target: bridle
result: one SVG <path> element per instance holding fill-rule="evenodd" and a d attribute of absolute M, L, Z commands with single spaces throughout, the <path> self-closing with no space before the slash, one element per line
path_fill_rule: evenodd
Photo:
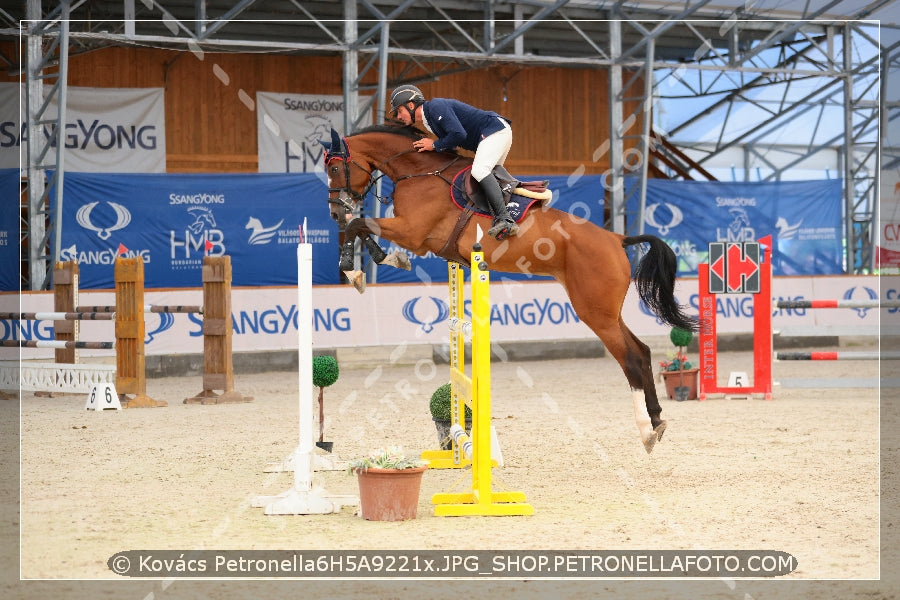
<path fill-rule="evenodd" d="M 378 181 L 386 175 L 382 172 L 379 176 L 375 174 L 379 166 L 387 166 L 393 159 L 416 150 L 412 149 L 404 150 L 377 164 L 375 169 L 369 170 L 351 158 L 349 143 L 343 138 L 343 148 L 337 152 L 325 152 L 325 167 L 330 170 L 331 162 L 340 161 L 344 168 L 344 187 L 328 187 L 329 198 L 328 203 L 342 206 L 346 211 L 351 212 L 355 204 L 361 202 Z M 367 186 L 360 192 L 354 191 L 351 186 L 350 168 L 351 164 L 366 173 L 368 177 Z M 376 195 L 376 199 L 383 204 L 389 203 L 390 198 Z M 339 195 L 335 198 L 331 197 L 332 192 Z"/>
<path fill-rule="evenodd" d="M 352 212 L 356 204 L 362 201 L 369 192 L 381 178 L 386 176 L 384 172 L 376 176 L 375 171 L 380 171 L 380 167 L 385 167 L 393 160 L 401 156 L 418 151 L 414 148 L 403 150 L 376 164 L 374 169 L 369 170 L 356 161 L 352 159 L 348 141 L 344 138 L 341 150 L 336 152 L 325 152 L 324 160 L 327 170 L 333 161 L 340 161 L 344 167 L 344 187 L 328 187 L 329 196 L 328 203 L 342 206 L 348 213 Z M 395 187 L 401 181 L 412 178 L 433 175 L 438 176 L 452 186 L 452 181 L 443 175 L 444 171 L 461 158 L 460 156 L 454 156 L 451 161 L 438 170 L 424 173 L 405 175 L 395 178 L 394 183 Z M 361 192 L 357 192 L 352 189 L 350 181 L 350 168 L 351 164 L 368 175 L 368 183 Z M 387 205 L 392 201 L 390 196 L 385 197 L 375 194 L 375 198 L 381 203 Z M 331 193 L 337 193 L 336 199 L 331 197 Z"/>

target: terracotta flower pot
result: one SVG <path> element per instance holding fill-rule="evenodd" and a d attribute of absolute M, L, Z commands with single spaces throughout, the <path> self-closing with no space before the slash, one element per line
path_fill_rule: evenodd
<path fill-rule="evenodd" d="M 678 399 L 676 395 L 676 388 L 683 386 L 688 388 L 688 393 L 686 399 L 698 399 L 698 368 L 693 368 L 680 371 L 664 371 L 661 373 L 666 387 L 667 394 L 670 399 Z"/>
<path fill-rule="evenodd" d="M 428 466 L 404 469 L 388 469 L 370 468 L 366 470 L 357 470 L 361 515 L 365 520 L 384 521 L 398 521 L 416 518 L 422 475 Z"/>

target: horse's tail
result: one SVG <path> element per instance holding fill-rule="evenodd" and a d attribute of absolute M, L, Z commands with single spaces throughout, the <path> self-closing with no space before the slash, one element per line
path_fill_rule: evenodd
<path fill-rule="evenodd" d="M 649 243 L 649 251 L 639 260 L 633 277 L 639 297 L 652 312 L 669 325 L 690 331 L 696 331 L 698 327 L 698 318 L 685 313 L 674 297 L 674 289 L 677 266 L 677 258 L 670 246 L 661 239 L 652 235 L 642 235 L 622 238 L 623 247 L 644 243 Z"/>

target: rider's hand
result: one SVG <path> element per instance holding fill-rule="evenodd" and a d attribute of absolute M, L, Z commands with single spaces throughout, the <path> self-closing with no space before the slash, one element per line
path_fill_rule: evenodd
<path fill-rule="evenodd" d="M 427 138 L 421 138 L 413 143 L 413 147 L 420 152 L 430 151 L 434 151 L 434 140 Z"/>

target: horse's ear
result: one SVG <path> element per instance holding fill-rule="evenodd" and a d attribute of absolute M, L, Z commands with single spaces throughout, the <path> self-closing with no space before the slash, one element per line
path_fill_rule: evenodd
<path fill-rule="evenodd" d="M 345 150 L 346 150 L 345 146 L 340 136 L 336 130 L 333 127 L 331 130 L 331 138 L 332 138 L 330 146 L 332 150 L 332 154 L 344 156 L 346 154 Z"/>

